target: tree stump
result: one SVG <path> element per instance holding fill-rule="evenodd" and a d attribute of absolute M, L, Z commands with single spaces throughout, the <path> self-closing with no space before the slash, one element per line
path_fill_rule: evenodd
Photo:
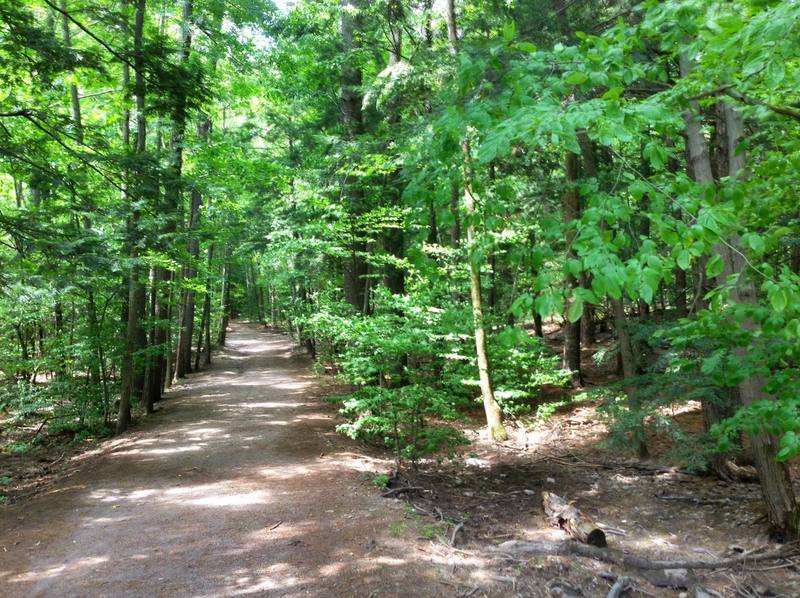
<path fill-rule="evenodd" d="M 577 508 L 570 504 L 564 499 L 551 492 L 546 491 L 542 493 L 543 507 L 544 511 L 552 525 L 562 529 L 575 539 L 583 543 L 603 548 L 607 546 L 605 533 L 588 517 L 580 512 Z"/>

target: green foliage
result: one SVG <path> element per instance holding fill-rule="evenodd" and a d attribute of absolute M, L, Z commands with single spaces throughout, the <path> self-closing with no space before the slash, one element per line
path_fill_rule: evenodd
<path fill-rule="evenodd" d="M 373 485 L 380 489 L 385 489 L 390 479 L 387 474 L 376 474 L 372 479 Z"/>
<path fill-rule="evenodd" d="M 560 358 L 544 347 L 540 339 L 519 328 L 507 327 L 497 334 L 490 335 L 488 348 L 493 370 L 495 395 L 505 414 L 516 416 L 529 413 L 538 396 L 542 385 L 563 386 L 568 379 L 568 372 L 560 368 Z M 478 385 L 477 370 L 472 339 L 466 337 L 465 342 L 455 345 L 449 354 L 442 372 L 442 383 L 461 393 L 472 391 L 473 397 Z"/>

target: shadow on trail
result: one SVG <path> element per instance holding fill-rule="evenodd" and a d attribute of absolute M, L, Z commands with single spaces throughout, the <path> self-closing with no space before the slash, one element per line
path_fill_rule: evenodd
<path fill-rule="evenodd" d="M 387 533 L 390 526 L 404 515 L 400 502 L 382 500 L 363 482 L 363 473 L 377 468 L 370 458 L 350 452 L 352 446 L 334 432 L 333 417 L 318 398 L 324 390 L 309 372 L 307 360 L 292 355 L 287 337 L 235 322 L 229 344 L 208 371 L 194 375 L 168 394 L 157 415 L 131 434 L 109 442 L 109 449 L 42 495 L 0 511 L 0 579 L 6 596 L 99 596 L 372 595 L 449 595 L 453 591 L 435 581 L 435 568 L 420 559 L 408 539 Z"/>

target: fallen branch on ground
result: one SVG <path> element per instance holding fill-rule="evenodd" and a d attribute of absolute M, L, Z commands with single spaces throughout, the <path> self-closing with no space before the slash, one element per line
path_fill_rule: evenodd
<path fill-rule="evenodd" d="M 613 585 L 607 595 L 607 598 L 618 598 L 622 594 L 626 592 L 633 587 L 632 581 L 629 577 L 625 576 L 620 576 Z"/>
<path fill-rule="evenodd" d="M 495 550 L 514 555 L 528 554 L 554 556 L 579 556 L 621 566 L 644 570 L 673 569 L 715 569 L 770 560 L 776 560 L 798 555 L 798 544 L 794 543 L 773 551 L 755 554 L 751 551 L 731 558 L 715 561 L 693 560 L 679 560 L 675 561 L 653 560 L 643 557 L 627 554 L 615 549 L 603 549 L 569 540 L 565 541 L 508 541 L 497 546 Z"/>
<path fill-rule="evenodd" d="M 599 547 L 607 547 L 605 532 L 598 527 L 596 523 L 564 499 L 551 492 L 546 491 L 542 493 L 543 508 L 551 524 L 562 529 L 574 538 L 584 543 Z"/>
<path fill-rule="evenodd" d="M 382 497 L 388 497 L 397 494 L 408 492 L 419 491 L 423 491 L 425 488 L 414 486 L 404 486 L 406 487 L 401 487 L 390 489 L 382 493 Z"/>
<path fill-rule="evenodd" d="M 450 540 L 450 545 L 451 547 L 455 546 L 455 544 L 456 536 L 463 526 L 463 522 L 459 522 L 453 529 Z"/>

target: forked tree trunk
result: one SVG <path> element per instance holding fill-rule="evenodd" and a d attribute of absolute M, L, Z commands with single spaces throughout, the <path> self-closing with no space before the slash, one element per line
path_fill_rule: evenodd
<path fill-rule="evenodd" d="M 776 533 L 795 539 L 800 533 L 800 513 L 793 489 L 789 470 L 786 463 L 778 461 L 776 457 L 779 447 L 778 440 L 764 429 L 749 435 L 749 441 L 764 498 L 767 508 L 770 525 Z M 756 286 L 752 279 L 752 273 L 747 271 L 739 238 L 734 237 L 715 246 L 715 252 L 722 260 L 725 274 L 737 276 L 730 290 L 730 299 L 734 304 L 758 306 L 758 299 Z M 695 178 L 701 184 L 713 183 L 712 173 L 707 142 L 701 131 L 699 105 L 693 100 L 684 116 L 686 126 L 687 148 Z M 729 176 L 733 178 L 745 176 L 745 155 L 737 152 L 737 148 L 744 134 L 741 116 L 730 105 L 723 107 Z M 775 400 L 764 391 L 765 379 L 761 374 L 754 374 L 741 382 L 737 387 L 739 397 L 744 407 L 762 400 Z M 683 53 L 680 57 L 681 76 L 687 77 L 693 66 L 691 59 Z M 758 324 L 748 317 L 741 326 L 752 334 L 758 332 Z M 738 346 L 733 353 L 744 362 L 747 358 L 747 348 Z"/>

